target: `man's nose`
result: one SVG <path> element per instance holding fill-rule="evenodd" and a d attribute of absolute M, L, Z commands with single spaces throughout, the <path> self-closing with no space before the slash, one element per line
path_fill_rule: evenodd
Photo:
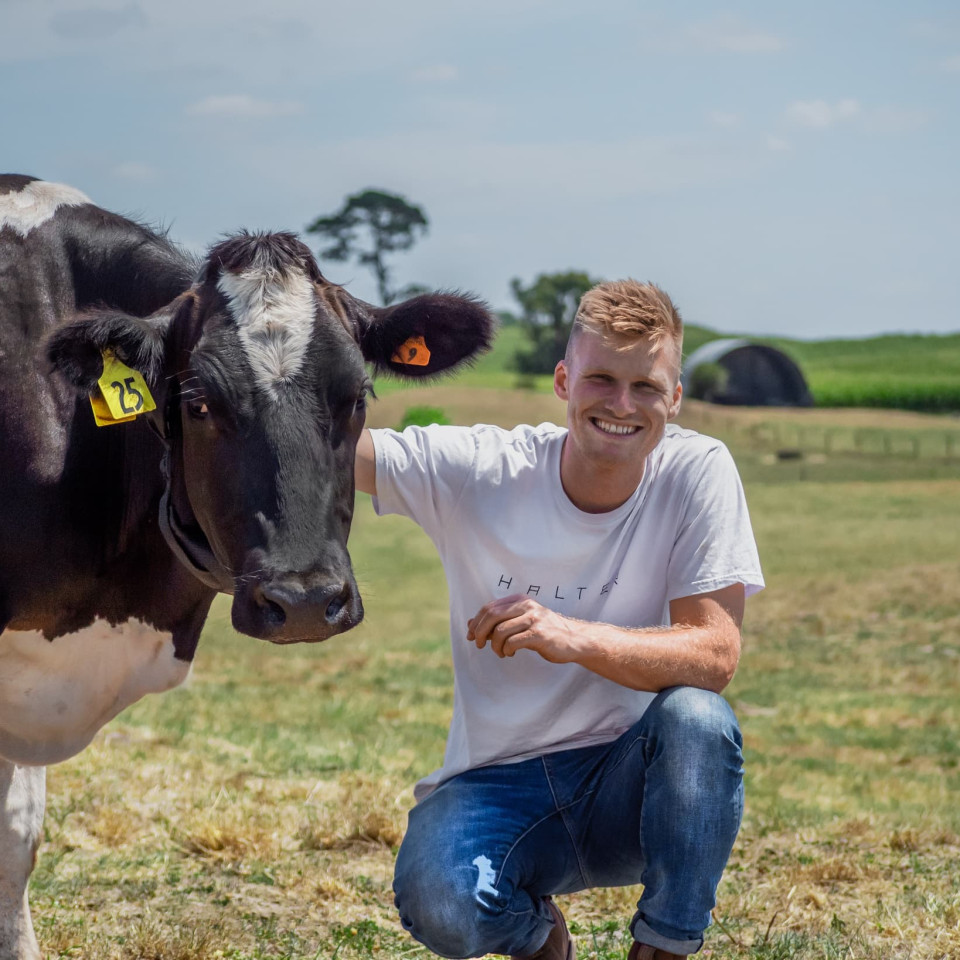
<path fill-rule="evenodd" d="M 611 413 L 619 418 L 624 418 L 628 417 L 636 411 L 636 406 L 629 383 L 624 385 L 618 385 L 614 387 L 608 399 L 608 403 Z"/>

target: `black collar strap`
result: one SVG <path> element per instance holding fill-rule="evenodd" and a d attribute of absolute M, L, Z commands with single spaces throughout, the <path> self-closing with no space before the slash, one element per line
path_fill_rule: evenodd
<path fill-rule="evenodd" d="M 161 470 L 164 481 L 164 491 L 160 500 L 158 521 L 161 532 L 171 552 L 195 577 L 207 586 L 224 593 L 233 594 L 233 578 L 217 559 L 205 538 L 199 539 L 188 534 L 178 516 L 171 495 L 173 450 L 174 440 L 180 436 L 179 405 L 180 386 L 178 377 L 174 377 L 164 407 L 162 432 L 154 427 L 164 446 Z"/>
<path fill-rule="evenodd" d="M 170 498 L 170 488 L 168 483 L 161 498 L 158 517 L 160 529 L 169 548 L 181 563 L 198 579 L 206 585 L 220 592 L 232 593 L 232 580 L 206 544 L 190 539 L 179 522 Z M 214 571 L 222 571 L 222 578 L 215 575 Z M 169 456 L 165 452 L 164 460 Z"/>

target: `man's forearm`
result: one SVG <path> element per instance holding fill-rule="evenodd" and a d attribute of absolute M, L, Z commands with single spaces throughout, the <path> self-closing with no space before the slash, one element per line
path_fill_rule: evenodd
<path fill-rule="evenodd" d="M 731 620 L 719 620 L 703 625 L 629 629 L 602 623 L 568 620 L 574 654 L 572 661 L 606 678 L 633 689 L 657 692 L 668 687 L 679 685 L 693 686 L 720 693 L 734 676 L 740 653 L 740 631 Z"/>
<path fill-rule="evenodd" d="M 575 620 L 555 612 L 527 596 L 513 595 L 488 602 L 467 625 L 467 639 L 482 649 L 487 646 L 499 657 L 512 657 L 520 650 L 531 650 L 553 663 L 576 663 L 601 676 L 633 689 L 655 691 L 678 685 L 694 686 L 720 693 L 735 673 L 740 653 L 744 590 L 740 583 L 711 592 L 672 600 L 669 609 L 674 625 L 645 628 L 627 628 L 599 622 Z"/>

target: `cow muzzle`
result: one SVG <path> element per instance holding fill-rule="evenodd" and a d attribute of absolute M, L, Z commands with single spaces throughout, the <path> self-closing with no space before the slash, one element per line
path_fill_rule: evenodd
<path fill-rule="evenodd" d="M 237 583 L 232 610 L 233 627 L 242 633 L 278 644 L 321 641 L 350 629 L 361 622 L 364 610 L 358 589 L 352 577 L 331 579 L 306 583 L 299 576 L 287 575 Z"/>

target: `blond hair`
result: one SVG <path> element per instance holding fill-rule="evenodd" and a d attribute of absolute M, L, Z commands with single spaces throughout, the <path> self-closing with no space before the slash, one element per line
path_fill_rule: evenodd
<path fill-rule="evenodd" d="M 652 350 L 660 351 L 665 341 L 675 344 L 678 365 L 682 354 L 683 323 L 679 312 L 666 292 L 652 283 L 642 283 L 632 279 L 600 283 L 582 295 L 566 352 L 569 358 L 570 345 L 582 330 L 588 330 L 606 339 L 616 341 L 618 349 L 630 349 L 641 337 L 648 341 Z"/>

